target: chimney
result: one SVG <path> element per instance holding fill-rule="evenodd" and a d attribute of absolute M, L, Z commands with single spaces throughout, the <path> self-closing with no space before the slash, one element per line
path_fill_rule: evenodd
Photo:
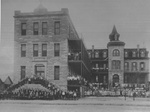
<path fill-rule="evenodd" d="M 94 45 L 92 45 L 92 52 L 94 52 Z"/>
<path fill-rule="evenodd" d="M 139 58 L 139 47 L 140 47 L 138 43 L 137 48 L 137 55 Z"/>

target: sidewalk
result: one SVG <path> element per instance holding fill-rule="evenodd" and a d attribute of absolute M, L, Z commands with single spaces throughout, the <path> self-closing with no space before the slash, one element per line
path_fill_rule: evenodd
<path fill-rule="evenodd" d="M 150 98 L 136 98 L 134 102 L 133 99 L 134 98 L 130 98 L 128 97 L 127 96 L 126 101 L 124 97 L 84 97 L 86 98 L 82 98 L 78 100 L 0 100 L 0 104 L 26 104 L 43 105 L 102 105 L 119 106 L 146 106 L 150 107 Z"/>

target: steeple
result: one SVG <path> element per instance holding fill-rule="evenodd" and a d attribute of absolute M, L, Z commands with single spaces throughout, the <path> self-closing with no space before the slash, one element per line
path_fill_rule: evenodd
<path fill-rule="evenodd" d="M 119 41 L 119 37 L 120 35 L 117 31 L 115 25 L 114 26 L 112 32 L 109 36 L 110 41 Z"/>

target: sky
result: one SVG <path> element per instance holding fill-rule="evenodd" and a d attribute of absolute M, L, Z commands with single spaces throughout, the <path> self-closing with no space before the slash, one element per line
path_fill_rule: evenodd
<path fill-rule="evenodd" d="M 62 8 L 68 8 L 70 16 L 77 31 L 79 36 L 83 38 L 86 48 L 91 48 L 93 44 L 95 48 L 107 48 L 107 44 L 109 41 L 109 35 L 112 31 L 113 26 L 115 25 L 117 30 L 120 35 L 120 40 L 126 43 L 125 48 L 136 48 L 138 43 L 142 48 L 145 47 L 150 51 L 150 44 L 149 46 L 150 40 L 150 0 L 1 0 L 1 27 L 0 50 L 0 77 L 3 80 L 9 75 L 13 73 L 14 45 L 14 18 L 13 18 L 15 10 L 19 10 L 22 12 L 32 12 L 40 3 L 46 8 L 50 11 L 58 11 Z"/>

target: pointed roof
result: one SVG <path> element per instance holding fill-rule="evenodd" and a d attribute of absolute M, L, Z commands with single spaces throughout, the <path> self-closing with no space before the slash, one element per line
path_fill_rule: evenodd
<path fill-rule="evenodd" d="M 42 14 L 43 13 L 47 13 L 48 12 L 47 9 L 48 8 L 46 8 L 40 3 L 38 7 L 35 9 L 34 8 L 34 13 Z"/>
<path fill-rule="evenodd" d="M 109 35 L 119 34 L 116 29 L 115 24 L 113 27 L 112 33 Z"/>
<path fill-rule="evenodd" d="M 4 84 L 10 85 L 13 84 L 13 83 L 10 77 L 8 76 L 4 82 Z"/>
<path fill-rule="evenodd" d="M 112 32 L 109 36 L 111 42 L 112 41 L 118 41 L 119 39 L 120 34 L 117 32 L 115 25 L 114 26 Z"/>
<path fill-rule="evenodd" d="M 0 78 L 0 84 L 3 84 L 3 82 Z"/>

